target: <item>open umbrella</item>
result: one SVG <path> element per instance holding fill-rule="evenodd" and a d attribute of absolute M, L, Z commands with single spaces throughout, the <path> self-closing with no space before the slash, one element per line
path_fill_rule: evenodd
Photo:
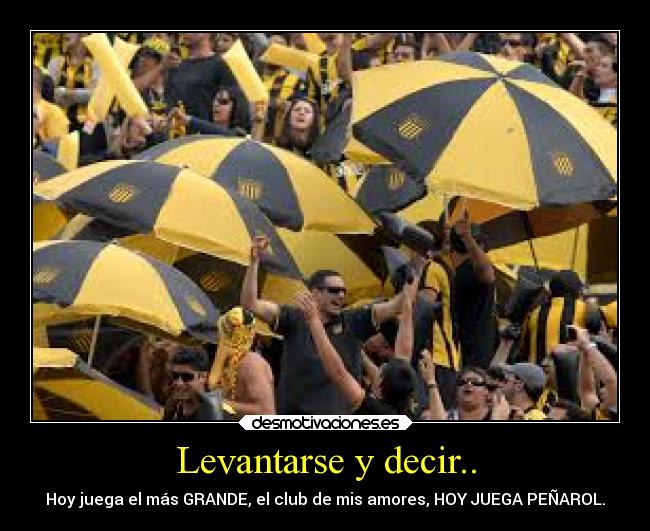
<path fill-rule="evenodd" d="M 38 181 L 47 180 L 66 172 L 67 170 L 64 166 L 53 157 L 41 150 L 32 150 L 32 171 L 33 179 Z"/>
<path fill-rule="evenodd" d="M 241 288 L 247 267 L 240 264 L 182 248 L 165 242 L 151 235 L 137 235 L 82 214 L 77 214 L 57 237 L 62 240 L 84 240 L 108 242 L 112 241 L 130 250 L 137 251 L 172 265 L 197 284 L 217 307 L 225 310 L 239 305 Z M 302 276 L 281 239 L 278 236 L 279 245 L 273 254 L 263 253 L 261 257 L 260 285 L 264 296 L 267 278 L 279 277 L 275 281 L 280 283 L 280 278 L 284 278 L 283 282 L 297 286 L 296 291 L 302 284 Z M 276 267 L 275 255 L 279 252 L 289 256 L 291 267 L 289 271 Z M 272 230 L 275 235 L 277 231 L 273 226 Z"/>
<path fill-rule="evenodd" d="M 357 187 L 352 194 L 360 205 L 367 211 L 373 214 L 386 211 L 393 212 L 400 210 L 421 199 L 427 194 L 427 186 L 420 180 L 414 179 L 393 165 L 378 165 L 373 167 L 359 182 Z"/>
<path fill-rule="evenodd" d="M 137 328 L 152 329 L 173 337 L 190 336 L 203 341 L 215 342 L 218 311 L 201 290 L 187 277 L 167 264 L 114 245 L 96 242 L 50 241 L 33 244 L 32 269 L 32 301 L 34 305 L 34 325 L 55 324 L 77 320 L 81 317 L 110 316 L 122 318 Z"/>
<path fill-rule="evenodd" d="M 380 248 L 373 237 L 365 235 L 337 235 L 315 231 L 303 231 L 298 233 L 279 228 L 278 232 L 295 260 L 303 275 L 306 279 L 318 270 L 328 269 L 338 271 L 342 276 L 348 289 L 347 304 L 362 299 L 384 297 L 384 282 L 387 276 L 387 271 Z M 288 302 L 292 296 L 301 286 L 287 284 L 284 279 L 268 278 L 264 290 L 277 301 Z"/>
<path fill-rule="evenodd" d="M 98 372 L 92 369 L 70 350 L 62 349 L 33 348 L 33 378 L 32 411 L 33 420 L 68 421 L 131 421 L 161 420 L 162 415 L 161 407 L 145 397 L 119 385 Z"/>
<path fill-rule="evenodd" d="M 49 200 L 37 193 L 32 193 L 32 242 L 41 241 L 50 239 L 60 231 L 61 231 L 66 224 L 68 220 L 67 216 L 59 206 L 53 201 Z"/>
<path fill-rule="evenodd" d="M 155 238 L 178 247 L 206 254 L 244 265 L 248 264 L 252 238 L 260 234 L 267 235 L 271 241 L 271 255 L 266 262 L 268 271 L 299 277 L 297 269 L 271 224 L 254 203 L 189 170 L 154 162 L 136 161 L 116 161 L 99 163 L 73 171 L 37 186 L 40 193 L 56 200 L 71 210 L 92 216 L 104 224 L 97 230 L 106 231 L 117 238 L 130 233 L 152 234 Z M 142 236 L 139 240 L 151 238 Z"/>
<path fill-rule="evenodd" d="M 481 225 L 483 236 L 490 249 L 496 249 L 536 238 L 558 234 L 590 221 L 600 219 L 609 214 L 616 205 L 614 200 L 581 203 L 576 205 L 539 207 L 528 211 L 516 210 L 494 203 L 476 199 L 454 197 L 447 204 L 446 208 L 451 224 L 460 219 L 466 209 L 472 222 Z M 427 219 L 437 221 L 445 211 L 445 199 L 438 194 L 430 193 L 401 211 L 398 214 L 414 224 Z"/>
<path fill-rule="evenodd" d="M 353 200 L 327 175 L 307 160 L 286 150 L 254 141 L 201 135 L 181 138 L 163 143 L 140 154 L 139 159 L 154 160 L 169 164 L 184 165 L 255 202 L 275 225 L 295 230 L 311 229 L 337 233 L 353 233 L 372 234 L 374 227 L 373 222 Z"/>
<path fill-rule="evenodd" d="M 495 57 L 467 52 L 445 54 L 434 61 L 415 61 L 354 73 L 353 130 L 355 138 L 415 177 L 424 178 L 432 188 L 456 195 L 486 200 L 520 210 L 529 210 L 542 206 L 561 206 L 609 199 L 616 194 L 617 168 L 617 134 L 615 129 L 586 104 L 551 81 L 532 66 Z"/>

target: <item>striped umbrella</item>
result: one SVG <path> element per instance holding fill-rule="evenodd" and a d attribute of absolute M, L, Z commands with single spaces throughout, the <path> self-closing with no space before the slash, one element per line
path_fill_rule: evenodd
<path fill-rule="evenodd" d="M 352 194 L 360 205 L 367 211 L 373 214 L 385 211 L 394 212 L 400 210 L 421 199 L 427 194 L 427 186 L 420 180 L 414 179 L 393 165 L 378 165 L 373 167 L 358 183 L 357 187 Z"/>
<path fill-rule="evenodd" d="M 33 180 L 38 181 L 47 180 L 66 172 L 67 170 L 64 166 L 53 157 L 41 150 L 32 150 L 32 172 Z"/>
<path fill-rule="evenodd" d="M 173 337 L 190 336 L 203 341 L 215 342 L 218 311 L 201 290 L 187 277 L 167 264 L 114 245 L 96 242 L 48 241 L 33 244 L 32 269 L 32 297 L 35 326 L 73 321 L 86 317 L 107 315 L 121 318 L 136 328 L 160 332 Z"/>
<path fill-rule="evenodd" d="M 329 176 L 305 159 L 288 151 L 269 145 L 249 140 L 200 135 L 185 137 L 163 143 L 140 154 L 138 158 L 178 165 L 184 165 L 254 201 L 274 224 L 293 230 L 310 229 L 338 233 L 353 233 L 372 234 L 375 225 L 363 211 Z"/>
<path fill-rule="evenodd" d="M 77 214 L 58 235 L 60 240 L 84 240 L 109 242 L 117 239 L 119 244 L 128 249 L 140 252 L 174 266 L 197 284 L 217 307 L 227 309 L 239 305 L 241 288 L 246 269 L 244 265 L 185 249 L 165 242 L 150 235 L 137 235 L 82 214 Z M 266 279 L 274 279 L 275 285 L 294 286 L 296 292 L 303 286 L 301 274 L 296 265 L 289 271 L 276 267 L 275 254 L 263 253 L 261 259 L 261 269 L 259 277 L 262 295 L 265 296 Z M 291 265 L 295 263 L 281 238 L 277 238 L 281 245 L 282 253 L 289 254 Z"/>
<path fill-rule="evenodd" d="M 84 167 L 38 185 L 39 192 L 63 205 L 70 210 L 92 216 L 103 223 L 106 228 L 118 237 L 134 233 L 151 234 L 157 239 L 177 247 L 213 256 L 244 265 L 248 265 L 252 238 L 260 234 L 267 235 L 271 241 L 271 255 L 267 261 L 267 270 L 299 278 L 299 272 L 271 224 L 254 203 L 189 170 L 154 162 L 138 161 L 110 161 Z M 152 237 L 140 237 L 139 241 Z M 159 241 L 151 245 L 162 245 Z"/>
<path fill-rule="evenodd" d="M 355 138 L 415 177 L 424 178 L 431 187 L 455 195 L 481 199 L 519 210 L 529 210 L 542 206 L 559 206 L 606 200 L 616 194 L 617 168 L 617 131 L 589 106 L 551 81 L 532 66 L 495 57 L 467 52 L 445 54 L 434 61 L 415 61 L 354 73 L 353 130 Z"/>
<path fill-rule="evenodd" d="M 32 193 L 32 242 L 41 241 L 50 239 L 63 229 L 68 220 L 67 216 L 59 206 L 53 201 L 49 200 L 37 193 Z"/>
<path fill-rule="evenodd" d="M 158 420 L 162 419 L 162 412 L 159 406 L 145 397 L 119 385 L 98 372 L 92 369 L 70 350 L 64 349 L 33 348 L 33 377 L 32 414 L 33 420 L 66 421 L 135 421 Z"/>

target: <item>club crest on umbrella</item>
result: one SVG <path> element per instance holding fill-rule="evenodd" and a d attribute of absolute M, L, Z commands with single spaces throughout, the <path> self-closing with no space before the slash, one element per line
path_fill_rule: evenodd
<path fill-rule="evenodd" d="M 397 125 L 398 133 L 405 139 L 411 141 L 415 141 L 424 131 L 430 127 L 430 125 L 424 117 L 416 114 L 411 114 Z"/>
<path fill-rule="evenodd" d="M 205 309 L 201 303 L 193 296 L 190 295 L 185 297 L 185 300 L 191 310 L 202 317 L 205 317 L 207 314 Z"/>
<path fill-rule="evenodd" d="M 550 154 L 555 168 L 558 173 L 563 176 L 568 177 L 572 176 L 574 172 L 573 164 L 570 158 L 566 153 L 560 152 L 555 152 Z"/>
<path fill-rule="evenodd" d="M 199 281 L 201 287 L 210 292 L 218 292 L 229 284 L 229 278 L 224 274 L 216 270 L 212 270 L 202 275 Z"/>
<path fill-rule="evenodd" d="M 387 185 L 388 189 L 393 191 L 399 189 L 404 186 L 405 181 L 405 177 L 406 177 L 404 173 L 398 170 L 394 170 L 389 173 L 387 181 Z"/>
<path fill-rule="evenodd" d="M 43 285 L 51 283 L 54 279 L 58 277 L 61 271 L 56 268 L 45 266 L 38 270 L 33 274 L 33 283 L 36 284 Z"/>
<path fill-rule="evenodd" d="M 109 192 L 108 196 L 111 201 L 117 203 L 126 203 L 132 200 L 135 196 L 139 194 L 140 190 L 134 186 L 129 184 L 119 183 Z"/>
<path fill-rule="evenodd" d="M 86 329 L 87 330 L 78 330 L 73 332 L 70 340 L 72 345 L 77 351 L 84 352 L 89 352 L 92 339 L 92 335 L 90 331 Z"/>
<path fill-rule="evenodd" d="M 263 192 L 263 188 L 262 184 L 254 180 L 248 179 L 238 179 L 237 184 L 237 190 L 239 194 L 249 199 L 254 201 L 259 200 L 262 196 Z"/>

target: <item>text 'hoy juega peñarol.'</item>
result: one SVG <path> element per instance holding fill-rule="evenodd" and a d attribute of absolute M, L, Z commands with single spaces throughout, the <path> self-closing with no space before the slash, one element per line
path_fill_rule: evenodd
<path fill-rule="evenodd" d="M 556 488 L 548 492 L 528 493 L 500 493 L 496 492 L 470 493 L 458 493 L 450 492 L 433 494 L 433 505 L 440 506 L 468 505 L 477 506 L 553 506 L 601 506 L 605 505 L 604 501 L 598 499 L 598 493 L 559 492 Z"/>

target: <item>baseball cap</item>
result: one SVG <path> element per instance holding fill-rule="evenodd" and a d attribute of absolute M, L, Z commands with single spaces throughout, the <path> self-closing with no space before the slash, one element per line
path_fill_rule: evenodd
<path fill-rule="evenodd" d="M 546 383 L 546 376 L 542 368 L 537 365 L 529 363 L 519 363 L 512 365 L 508 365 L 504 367 L 504 371 L 514 375 L 523 382 L 530 391 L 541 391 L 544 387 Z"/>

